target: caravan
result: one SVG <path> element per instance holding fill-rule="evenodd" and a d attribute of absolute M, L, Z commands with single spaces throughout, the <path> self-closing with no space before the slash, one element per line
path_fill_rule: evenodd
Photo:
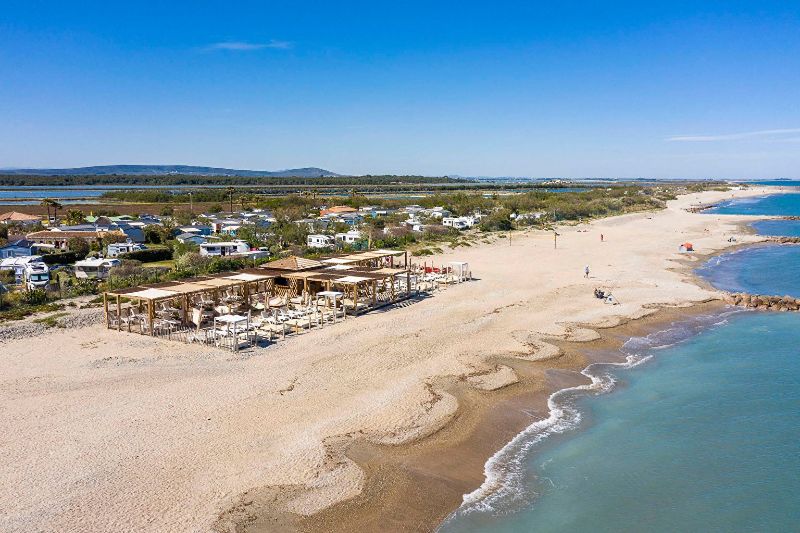
<path fill-rule="evenodd" d="M 97 258 L 89 258 L 81 261 L 77 261 L 74 266 L 75 276 L 80 279 L 103 279 L 107 278 L 111 268 L 121 265 L 121 260 L 117 259 Z"/>
<path fill-rule="evenodd" d="M 24 284 L 28 289 L 47 288 L 50 280 L 49 267 L 42 261 L 42 256 L 34 255 L 35 256 L 13 257 L 7 258 L 0 261 L 0 270 L 13 270 L 16 284 Z"/>

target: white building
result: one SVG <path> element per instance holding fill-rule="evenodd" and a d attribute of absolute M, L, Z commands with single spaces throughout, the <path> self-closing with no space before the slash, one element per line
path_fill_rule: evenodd
<path fill-rule="evenodd" d="M 246 242 L 239 240 L 234 241 L 214 242 L 203 243 L 199 245 L 200 251 L 200 255 L 207 256 L 226 256 L 247 255 L 250 251 L 250 247 Z"/>
<path fill-rule="evenodd" d="M 476 223 L 476 219 L 470 216 L 468 217 L 442 217 L 442 225 L 455 228 L 461 230 L 472 228 Z"/>
<path fill-rule="evenodd" d="M 347 244 L 352 244 L 362 239 L 362 235 L 360 231 L 356 230 L 351 230 L 345 233 L 337 233 L 335 236 L 336 241 L 341 242 Z"/>
<path fill-rule="evenodd" d="M 335 239 L 329 235 L 319 234 L 310 234 L 307 238 L 307 246 L 314 248 L 326 248 L 335 246 Z"/>

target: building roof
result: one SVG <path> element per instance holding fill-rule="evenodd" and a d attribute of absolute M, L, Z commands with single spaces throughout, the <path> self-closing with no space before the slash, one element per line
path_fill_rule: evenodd
<path fill-rule="evenodd" d="M 198 233 L 193 233 L 185 232 L 187 233 L 182 233 L 176 236 L 175 238 L 179 240 L 192 239 L 200 239 L 205 240 L 205 236 L 197 234 Z"/>
<path fill-rule="evenodd" d="M 97 238 L 99 239 L 105 236 L 113 235 L 121 237 L 126 237 L 125 233 L 121 231 L 69 231 L 47 230 L 29 233 L 26 237 L 28 239 L 67 239 L 76 237 L 81 238 Z"/>
<path fill-rule="evenodd" d="M 262 266 L 266 268 L 281 270 L 297 271 L 306 270 L 314 268 L 319 268 L 324 265 L 320 262 L 312 259 L 308 259 L 295 256 L 290 256 L 288 257 L 269 262 Z"/>
<path fill-rule="evenodd" d="M 333 214 L 352 213 L 357 211 L 356 209 L 348 206 L 333 206 L 326 209 L 320 210 L 320 215 Z"/>
<path fill-rule="evenodd" d="M 4 245 L 0 246 L 0 248 L 9 248 L 14 247 L 27 248 L 31 248 L 35 243 L 26 239 L 17 239 L 8 242 Z"/>
<path fill-rule="evenodd" d="M 0 221 L 5 222 L 24 222 L 41 221 L 40 217 L 14 211 L 13 211 L 0 214 Z"/>

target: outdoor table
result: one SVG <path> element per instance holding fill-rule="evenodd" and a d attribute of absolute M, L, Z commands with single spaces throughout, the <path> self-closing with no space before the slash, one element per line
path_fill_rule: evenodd
<path fill-rule="evenodd" d="M 322 297 L 326 298 L 326 301 L 331 300 L 333 304 L 333 321 L 336 322 L 336 303 L 338 299 L 342 299 L 344 295 L 344 292 L 334 291 L 322 291 L 317 293 L 316 297 Z M 317 307 L 318 305 L 318 299 L 317 301 Z M 346 312 L 344 316 L 346 317 Z"/>
<path fill-rule="evenodd" d="M 217 323 L 225 324 L 226 328 L 232 331 L 232 335 L 234 342 L 234 351 L 238 351 L 239 347 L 238 338 L 238 333 L 242 331 L 247 332 L 247 324 L 249 321 L 249 317 L 235 314 L 225 314 L 214 318 L 213 328 L 216 333 Z M 243 322 L 246 323 L 244 327 L 237 330 L 237 326 Z"/>

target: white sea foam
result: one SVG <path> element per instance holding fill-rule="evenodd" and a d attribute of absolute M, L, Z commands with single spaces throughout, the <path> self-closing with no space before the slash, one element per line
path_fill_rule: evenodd
<path fill-rule="evenodd" d="M 548 400 L 549 417 L 532 423 L 517 435 L 487 461 L 484 468 L 485 480 L 479 488 L 463 497 L 463 503 L 458 512 L 467 513 L 479 510 L 495 512 L 514 508 L 516 503 L 522 503 L 527 500 L 527 492 L 522 482 L 525 468 L 524 461 L 528 450 L 549 436 L 577 427 L 581 420 L 581 413 L 573 404 L 570 397 L 577 392 L 605 393 L 614 388 L 615 378 L 607 372 L 597 373 L 591 371 L 597 368 L 610 365 L 631 368 L 653 357 L 628 354 L 624 363 L 594 364 L 588 366 L 580 372 L 590 379 L 591 383 L 562 389 L 551 394 Z"/>

